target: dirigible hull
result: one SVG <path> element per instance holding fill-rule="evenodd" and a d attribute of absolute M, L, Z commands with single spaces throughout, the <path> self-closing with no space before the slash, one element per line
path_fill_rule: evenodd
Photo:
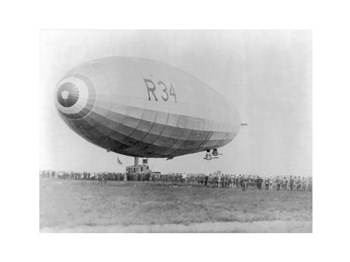
<path fill-rule="evenodd" d="M 135 157 L 169 158 L 222 147 L 231 141 L 238 133 L 240 125 L 239 117 L 236 111 L 226 98 L 195 77 L 175 67 L 153 60 L 125 57 L 110 57 L 91 61 L 83 64 L 69 71 L 58 83 L 56 94 L 56 106 L 60 115 L 69 127 L 82 137 L 94 144 L 112 152 Z"/>

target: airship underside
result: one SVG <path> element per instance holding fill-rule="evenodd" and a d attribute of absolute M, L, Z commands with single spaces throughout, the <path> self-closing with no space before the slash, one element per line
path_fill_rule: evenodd
<path fill-rule="evenodd" d="M 153 60 L 125 57 L 111 57 L 96 60 L 83 64 L 69 71 L 58 83 L 56 94 L 56 106 L 60 115 L 69 127 L 85 139 L 107 150 L 121 154 L 135 157 L 168 158 L 219 148 L 230 142 L 238 134 L 240 123 L 237 112 L 227 99 L 195 77 L 175 67 Z"/>

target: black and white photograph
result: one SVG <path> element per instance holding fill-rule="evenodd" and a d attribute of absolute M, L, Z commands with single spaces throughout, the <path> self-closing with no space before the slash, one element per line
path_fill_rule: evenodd
<path fill-rule="evenodd" d="M 39 215 L 40 233 L 313 233 L 312 110 L 312 30 L 51 30 L 40 30 L 40 113 Z"/>
<path fill-rule="evenodd" d="M 350 45 L 348 5 L 346 1 L 226 1 L 162 1 L 158 0 L 100 1 L 15 1 L 3 3 L 1 19 L 1 130 L 3 141 L 1 145 L 1 261 L 81 261 L 88 262 L 143 261 L 162 262 L 267 261 L 271 262 L 320 261 L 347 261 L 350 213 L 348 208 L 350 175 L 348 148 L 350 144 L 349 99 L 349 77 Z"/>

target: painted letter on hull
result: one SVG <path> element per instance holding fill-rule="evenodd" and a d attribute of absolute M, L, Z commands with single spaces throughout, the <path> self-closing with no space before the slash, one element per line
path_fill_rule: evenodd
<path fill-rule="evenodd" d="M 58 83 L 56 94 L 56 106 L 60 115 L 67 125 L 86 140 L 110 151 L 130 156 L 139 157 L 167 158 L 204 151 L 221 147 L 232 141 L 239 131 L 240 123 L 239 117 L 236 111 L 226 98 L 195 77 L 175 67 L 153 60 L 128 57 L 110 57 L 91 61 L 83 64 L 69 71 Z"/>

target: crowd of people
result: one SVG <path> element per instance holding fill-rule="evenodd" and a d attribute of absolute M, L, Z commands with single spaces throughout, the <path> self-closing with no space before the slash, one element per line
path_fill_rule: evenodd
<path fill-rule="evenodd" d="M 144 181 L 180 185 L 186 185 L 207 187 L 216 188 L 237 188 L 244 191 L 249 189 L 268 190 L 273 190 L 308 191 L 312 191 L 312 177 L 292 176 L 274 176 L 264 177 L 253 175 L 240 174 L 238 175 L 222 174 L 219 171 L 211 174 L 186 174 L 180 173 L 162 174 L 157 172 L 149 173 L 131 174 L 123 173 L 101 172 L 96 173 L 84 172 L 72 172 L 47 170 L 43 170 L 40 173 L 40 177 L 66 179 L 91 180 L 96 180 L 101 182 L 114 181 Z"/>

